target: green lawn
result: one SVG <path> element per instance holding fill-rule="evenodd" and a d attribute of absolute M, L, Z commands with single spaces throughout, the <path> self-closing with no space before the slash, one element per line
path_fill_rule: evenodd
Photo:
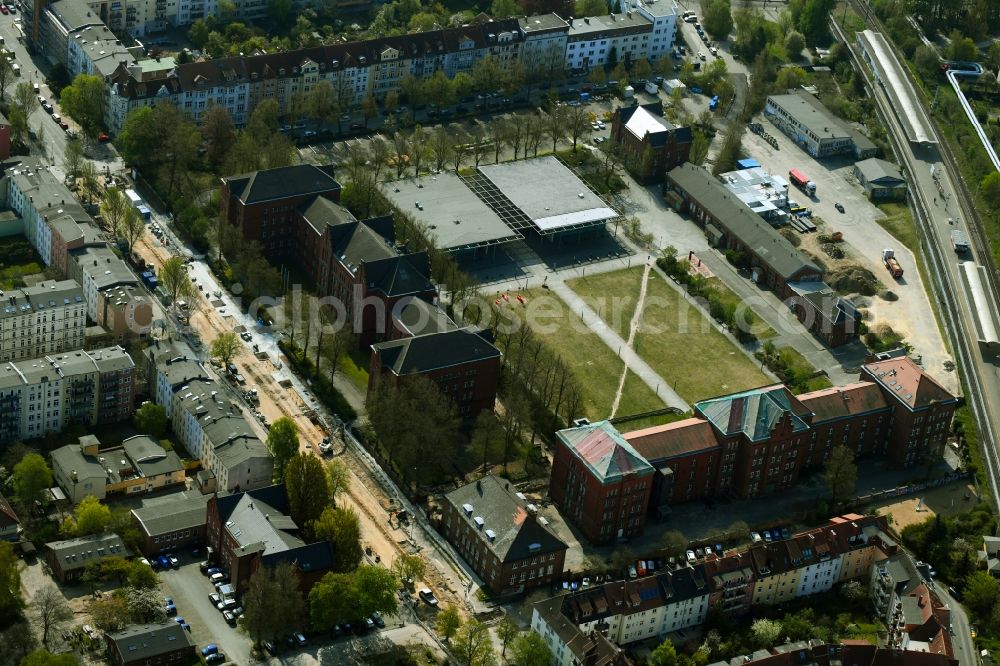
<path fill-rule="evenodd" d="M 742 299 L 732 291 L 717 277 L 709 278 L 707 283 L 709 288 L 715 293 L 724 304 L 733 306 L 738 309 L 743 303 Z M 751 328 L 751 332 L 760 340 L 764 340 L 777 336 L 776 331 L 760 318 L 756 317 L 753 321 Z"/>
<path fill-rule="evenodd" d="M 875 219 L 879 224 L 903 245 L 916 255 L 919 254 L 919 243 L 914 221 L 910 210 L 905 203 L 883 203 L 878 206 L 887 216 Z"/>
<path fill-rule="evenodd" d="M 570 367 L 578 380 L 583 392 L 583 407 L 585 415 L 592 420 L 608 419 L 621 375 L 625 367 L 623 361 L 594 333 L 588 330 L 576 319 L 575 324 L 560 318 L 538 318 L 531 321 L 532 327 L 542 341 L 556 351 Z M 618 412 L 621 416 L 664 408 L 664 404 L 649 387 L 631 373 L 626 377 L 625 388 Z M 561 300 L 545 290 L 537 289 L 524 292 L 530 304 L 544 304 L 548 310 L 553 311 L 560 307 L 565 315 L 572 316 Z M 511 312 L 523 312 L 518 308 L 511 308 Z"/>
<path fill-rule="evenodd" d="M 680 301 L 679 294 L 657 274 L 652 272 L 649 280 L 646 303 L 639 332 L 636 337 L 637 351 L 674 389 L 685 401 L 690 402 L 767 384 L 769 380 L 760 370 L 759 366 L 724 336 L 696 309 Z M 568 285 L 596 310 L 608 324 L 623 335 L 634 311 L 642 276 L 642 266 L 622 271 L 602 274 L 570 281 Z"/>
<path fill-rule="evenodd" d="M 803 356 L 796 349 L 789 347 L 778 348 L 778 354 L 784 366 L 789 369 L 797 376 L 808 376 L 816 372 L 816 368 Z M 801 393 L 829 388 L 833 385 L 827 376 L 821 375 L 803 381 L 801 386 L 792 387 L 795 393 Z"/>
<path fill-rule="evenodd" d="M 40 257 L 31 246 L 27 239 L 22 236 L 11 236 L 0 239 L 0 287 L 7 289 L 17 288 L 25 286 L 23 278 L 28 275 L 40 273 L 44 270 Z"/>
<path fill-rule="evenodd" d="M 337 370 L 344 376 L 348 378 L 363 395 L 367 393 L 368 388 L 370 359 L 368 354 L 359 350 L 355 350 L 341 359 Z"/>

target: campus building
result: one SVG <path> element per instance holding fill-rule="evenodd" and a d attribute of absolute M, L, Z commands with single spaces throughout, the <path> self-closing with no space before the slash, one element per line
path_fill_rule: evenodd
<path fill-rule="evenodd" d="M 662 182 L 665 172 L 688 161 L 692 139 L 691 128 L 674 126 L 662 119 L 662 103 L 620 107 L 615 110 L 612 120 L 611 139 L 623 150 L 623 160 L 631 173 L 642 182 Z"/>
<path fill-rule="evenodd" d="M 129 355 L 120 346 L 87 351 L 78 350 L 27 360 L 12 361 L 0 365 L 0 442 L 8 443 L 21 440 L 38 438 L 50 433 L 59 432 L 70 425 L 90 426 L 121 421 L 132 416 L 134 409 L 134 391 L 135 366 Z"/>
<path fill-rule="evenodd" d="M 842 154 L 853 154 L 858 160 L 872 157 L 877 153 L 877 148 L 872 141 L 834 116 L 814 95 L 804 91 L 799 91 L 794 93 L 768 96 L 764 111 L 765 116 L 780 130 L 812 156 L 818 158 Z"/>
<path fill-rule="evenodd" d="M 287 494 L 283 485 L 272 485 L 245 492 L 214 496 L 208 500 L 206 536 L 208 545 L 212 547 L 220 566 L 230 574 L 233 587 L 239 592 L 244 591 L 250 577 L 263 566 L 273 567 L 283 562 L 291 563 L 299 575 L 301 590 L 305 595 L 333 566 L 333 547 L 329 541 L 320 541 L 308 544 L 303 540 L 300 527 L 291 519 Z"/>
<path fill-rule="evenodd" d="M 493 592 L 500 595 L 517 594 L 533 588 L 549 586 L 562 575 L 567 546 L 537 514 L 537 507 L 531 504 L 505 480 L 489 475 L 449 493 L 444 498 L 441 521 L 442 533 Z"/>
<path fill-rule="evenodd" d="M 195 645 L 188 631 L 171 618 L 160 623 L 131 626 L 121 631 L 105 634 L 108 658 L 114 666 L 149 666 L 153 664 L 189 663 L 195 659 Z"/>
<path fill-rule="evenodd" d="M 607 524 L 629 527 L 622 517 L 607 516 L 605 505 L 592 499 L 606 487 L 607 472 L 592 459 L 586 466 L 587 444 L 597 438 L 604 441 L 601 456 L 616 441 L 615 463 L 622 469 L 641 470 L 654 467 L 645 511 L 662 519 L 673 504 L 719 497 L 753 498 L 776 494 L 797 484 L 804 471 L 821 467 L 836 445 L 848 446 L 858 458 L 881 458 L 900 468 L 924 462 L 943 451 L 957 400 L 906 357 L 864 364 L 858 383 L 796 395 L 780 384 L 701 401 L 694 405 L 692 418 L 619 435 L 610 424 L 591 424 L 559 431 L 549 492 L 568 519 L 578 525 L 590 539 L 596 534 L 605 541 Z"/>

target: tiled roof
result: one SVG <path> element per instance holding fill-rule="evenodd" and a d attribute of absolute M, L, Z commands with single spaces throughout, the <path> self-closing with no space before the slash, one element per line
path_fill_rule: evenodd
<path fill-rule="evenodd" d="M 14 525 L 19 525 L 20 521 L 8 500 L 2 495 L 0 495 L 0 528 L 5 528 Z"/>
<path fill-rule="evenodd" d="M 718 441 L 714 430 L 709 422 L 701 418 L 694 417 L 675 422 L 626 433 L 623 436 L 642 456 L 651 461 L 656 461 L 712 449 L 718 447 Z"/>
<path fill-rule="evenodd" d="M 902 402 L 912 409 L 924 408 L 936 402 L 949 403 L 957 399 L 928 375 L 907 356 L 885 360 L 863 365 L 865 372 Z"/>
<path fill-rule="evenodd" d="M 434 286 L 430 280 L 430 268 L 428 254 L 423 252 L 397 256 L 390 256 L 381 259 L 367 260 L 364 264 L 364 277 L 367 288 L 377 290 L 389 297 L 397 297 L 434 291 Z"/>
<path fill-rule="evenodd" d="M 142 662 L 151 663 L 156 657 L 170 653 L 183 648 L 190 648 L 193 654 L 194 644 L 188 632 L 176 622 L 168 620 L 161 623 L 132 626 L 122 631 L 106 634 L 108 640 L 116 645 L 117 650 L 121 657 L 129 663 Z"/>
<path fill-rule="evenodd" d="M 603 421 L 578 427 L 561 430 L 557 434 L 560 439 L 578 459 L 585 463 L 593 475 L 602 483 L 612 483 L 617 482 L 629 476 L 639 476 L 653 473 L 654 468 L 617 430 L 609 421 Z"/>
<path fill-rule="evenodd" d="M 433 370 L 501 357 L 500 351 L 484 337 L 484 333 L 469 327 L 465 328 L 435 332 L 378 343 L 372 346 L 373 351 L 381 357 L 382 365 L 397 376 L 427 372 Z"/>
<path fill-rule="evenodd" d="M 815 391 L 797 396 L 798 400 L 810 411 L 814 414 L 812 421 L 813 425 L 850 416 L 883 410 L 889 408 L 878 385 L 871 382 L 857 382 L 852 384 Z"/>

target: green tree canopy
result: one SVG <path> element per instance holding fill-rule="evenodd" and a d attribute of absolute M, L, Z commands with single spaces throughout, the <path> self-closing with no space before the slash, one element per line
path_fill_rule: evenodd
<path fill-rule="evenodd" d="M 218 335 L 211 343 L 211 354 L 213 358 L 217 360 L 224 366 L 228 366 L 231 361 L 241 351 L 241 343 L 235 332 L 227 331 Z"/>
<path fill-rule="evenodd" d="M 980 192 L 982 197 L 991 208 L 1000 209 L 1000 172 L 993 171 L 984 177 L 980 184 Z"/>
<path fill-rule="evenodd" d="M 0 541 L 0 625 L 7 626 L 17 617 L 23 607 L 21 591 L 20 564 L 12 544 L 6 541 Z"/>
<path fill-rule="evenodd" d="M 40 454 L 28 453 L 13 468 L 13 486 L 18 499 L 24 504 L 29 506 L 36 502 L 46 503 L 46 490 L 52 486 L 53 480 L 53 474 L 45 459 Z"/>
<path fill-rule="evenodd" d="M 455 606 L 450 605 L 441 609 L 438 614 L 435 627 L 437 632 L 441 635 L 445 642 L 449 642 L 455 635 L 462 625 L 462 618 Z"/>
<path fill-rule="evenodd" d="M 706 32 L 717 40 L 725 40 L 733 30 L 734 24 L 729 0 L 702 0 L 701 4 L 702 14 L 702 24 Z"/>
<path fill-rule="evenodd" d="M 276 478 L 283 478 L 285 468 L 294 456 L 298 453 L 299 447 L 298 429 L 294 421 L 286 417 L 282 417 L 273 422 L 269 428 L 266 444 L 274 459 L 275 474 Z"/>
<path fill-rule="evenodd" d="M 300 630 L 305 619 L 306 607 L 305 600 L 300 590 L 299 577 L 291 563 L 283 562 L 274 567 L 263 566 L 251 576 L 243 600 L 244 613 L 243 625 L 249 636 L 255 643 L 284 636 L 295 630 Z"/>
<path fill-rule="evenodd" d="M 63 89 L 60 96 L 60 103 L 64 112 L 78 122 L 85 133 L 89 136 L 96 138 L 102 126 L 103 122 L 105 99 L 105 89 L 103 80 L 100 76 L 84 74 L 80 74 L 75 77 L 72 84 Z"/>
<path fill-rule="evenodd" d="M 161 439 L 166 430 L 167 419 L 164 407 L 152 402 L 145 402 L 135 413 L 133 419 L 136 427 L 140 432 L 156 439 Z"/>
<path fill-rule="evenodd" d="M 333 547 L 334 560 L 333 565 L 334 570 L 340 572 L 347 572 L 355 569 L 362 559 L 363 553 L 360 526 L 357 514 L 349 507 L 344 508 L 327 506 L 316 520 L 312 523 L 311 528 L 315 538 L 330 541 Z"/>
<path fill-rule="evenodd" d="M 662 642 L 650 655 L 650 664 L 653 666 L 677 666 L 680 662 L 675 647 L 671 641 L 668 639 Z"/>
<path fill-rule="evenodd" d="M 329 629 L 334 624 L 346 620 L 351 621 L 369 617 L 373 612 L 394 613 L 397 607 L 397 592 L 398 581 L 393 574 L 381 566 L 362 565 L 350 573 L 328 573 L 314 586 L 309 595 L 311 617 L 313 626 L 319 630 Z"/>
<path fill-rule="evenodd" d="M 283 477 L 289 500 L 291 515 L 298 525 L 307 526 L 319 518 L 323 511 L 332 504 L 328 475 L 323 462 L 316 456 L 309 454 L 299 454 L 292 457 L 285 468 Z"/>
<path fill-rule="evenodd" d="M 974 613 L 977 618 L 986 619 L 990 618 L 994 610 L 1000 601 L 1000 581 L 984 571 L 978 571 L 967 577 L 964 592 L 965 596 L 964 603 Z"/>
<path fill-rule="evenodd" d="M 858 475 L 858 471 L 853 452 L 846 446 L 838 445 L 830 452 L 830 456 L 824 465 L 823 478 L 831 493 L 831 507 L 835 508 L 837 504 L 850 496 L 854 493 Z"/>
<path fill-rule="evenodd" d="M 522 666 L 547 666 L 551 663 L 552 657 L 551 651 L 543 638 L 537 632 L 529 631 L 520 634 L 514 641 L 512 647 L 512 662 Z"/>
<path fill-rule="evenodd" d="M 112 522 L 112 517 L 110 509 L 107 505 L 103 504 L 95 497 L 88 494 L 74 509 L 75 535 L 81 536 L 104 533 Z"/>

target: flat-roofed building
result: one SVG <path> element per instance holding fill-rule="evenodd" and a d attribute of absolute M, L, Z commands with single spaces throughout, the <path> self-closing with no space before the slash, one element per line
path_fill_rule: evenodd
<path fill-rule="evenodd" d="M 88 564 L 96 564 L 112 557 L 129 557 L 132 555 L 118 534 L 107 532 L 102 534 L 90 535 L 73 539 L 46 543 L 44 547 L 45 557 L 55 579 L 61 583 L 73 582 L 81 578 Z"/>
<path fill-rule="evenodd" d="M 778 128 L 813 157 L 819 158 L 848 153 L 854 154 L 859 159 L 873 157 L 878 149 L 871 140 L 836 117 L 813 95 L 802 90 L 794 93 L 768 96 L 766 103 L 764 113 Z"/>
<path fill-rule="evenodd" d="M 855 163 L 854 174 L 864 189 L 866 195 L 873 201 L 896 200 L 905 198 L 907 185 L 899 167 L 885 160 L 875 158 L 871 158 Z"/>
<path fill-rule="evenodd" d="M 623 13 L 571 19 L 568 34 L 565 64 L 567 69 L 589 71 L 598 66 L 608 66 L 612 57 L 628 66 L 633 62 L 643 59 L 648 59 L 653 36 L 653 21 L 637 12 L 628 11 Z"/>

